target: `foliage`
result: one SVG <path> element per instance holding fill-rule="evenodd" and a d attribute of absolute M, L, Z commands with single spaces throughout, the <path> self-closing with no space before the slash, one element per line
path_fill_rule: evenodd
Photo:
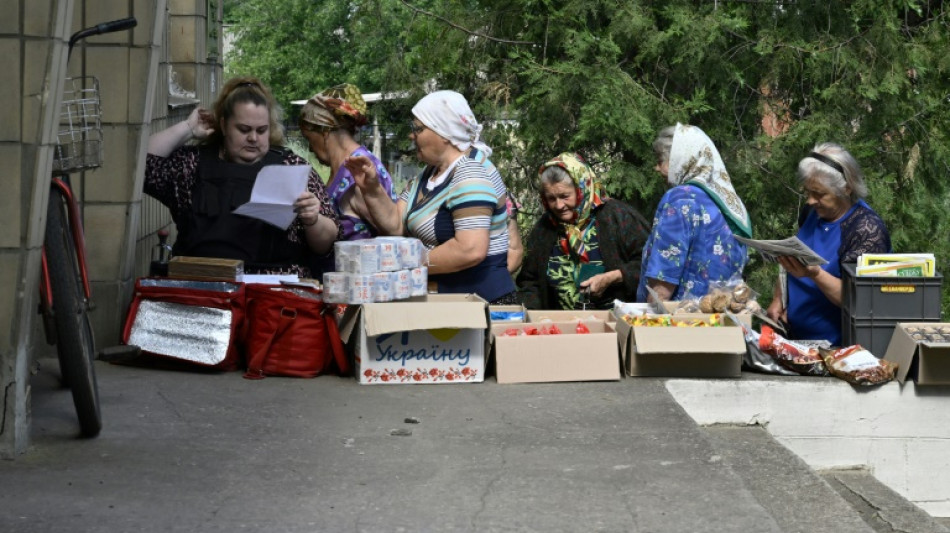
<path fill-rule="evenodd" d="M 531 185 L 537 168 L 546 159 L 564 150 L 580 150 L 602 175 L 612 196 L 626 200 L 649 217 L 663 191 L 650 145 L 658 129 L 677 121 L 699 125 L 716 141 L 740 195 L 746 200 L 758 239 L 792 236 L 801 200 L 795 180 L 796 163 L 818 142 L 835 141 L 847 147 L 861 163 L 870 192 L 868 200 L 888 224 L 896 251 L 931 251 L 937 254 L 940 271 L 949 271 L 950 243 L 947 239 L 949 198 L 946 181 L 950 159 L 950 4 L 937 0 L 858 0 L 851 2 L 822 2 L 815 0 L 361 0 L 309 2 L 302 0 L 242 0 L 234 18 L 242 20 L 241 58 L 234 64 L 263 76 L 285 100 L 340 81 L 353 81 L 368 91 L 412 91 L 409 100 L 384 104 L 381 112 L 406 117 L 411 102 L 433 85 L 463 92 L 489 127 L 485 135 L 512 188 L 525 200 L 526 212 L 538 212 Z M 769 294 L 774 269 L 753 256 L 746 275 L 760 293 Z M 771 131 L 763 125 L 775 118 Z"/>

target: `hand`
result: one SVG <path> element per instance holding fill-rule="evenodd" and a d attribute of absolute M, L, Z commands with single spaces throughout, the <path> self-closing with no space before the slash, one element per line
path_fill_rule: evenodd
<path fill-rule="evenodd" d="M 822 269 L 819 265 L 806 266 L 796 259 L 789 256 L 778 256 L 778 261 L 788 274 L 798 278 L 806 277 L 814 279 L 821 273 Z"/>
<path fill-rule="evenodd" d="M 309 227 L 314 225 L 317 221 L 320 215 L 320 203 L 315 194 L 308 191 L 301 194 L 296 200 L 293 205 L 294 210 L 304 227 Z"/>
<path fill-rule="evenodd" d="M 359 156 L 353 156 L 345 158 L 343 165 L 352 175 L 356 184 L 359 189 L 364 191 L 371 190 L 380 185 L 379 178 L 374 164 L 368 157 L 361 155 Z"/>
<path fill-rule="evenodd" d="M 619 271 L 613 271 L 595 275 L 584 281 L 580 285 L 581 291 L 585 290 L 595 296 L 600 296 L 608 287 L 617 282 L 620 278 L 615 274 L 619 274 Z"/>
<path fill-rule="evenodd" d="M 202 108 L 195 108 L 186 120 L 192 138 L 199 140 L 205 139 L 213 133 L 214 129 L 214 117 L 212 113 Z"/>
<path fill-rule="evenodd" d="M 774 298 L 766 310 L 767 316 L 772 320 L 786 325 L 788 321 L 787 316 L 787 311 L 782 304 L 781 298 Z"/>

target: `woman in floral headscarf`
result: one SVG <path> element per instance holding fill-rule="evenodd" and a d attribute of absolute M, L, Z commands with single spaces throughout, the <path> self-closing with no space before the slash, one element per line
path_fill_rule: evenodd
<path fill-rule="evenodd" d="M 322 91 L 310 98 L 301 111 L 299 125 L 301 133 L 308 142 L 310 149 L 321 163 L 330 167 L 332 175 L 327 191 L 336 207 L 342 229 L 341 240 L 367 239 L 376 236 L 378 232 L 373 215 L 367 207 L 349 171 L 342 163 L 347 157 L 360 155 L 368 157 L 377 170 L 381 186 L 394 201 L 392 178 L 380 160 L 365 147 L 359 144 L 355 139 L 358 128 L 367 123 L 365 102 L 358 88 L 350 84 L 342 84 Z"/>
<path fill-rule="evenodd" d="M 534 309 L 554 309 L 609 308 L 615 299 L 633 302 L 640 277 L 640 259 L 647 236 L 645 218 L 628 204 L 606 198 L 601 183 L 589 165 L 577 153 L 563 153 L 542 165 L 539 171 L 539 194 L 545 211 L 526 239 L 524 263 L 517 279 L 520 296 L 526 307 Z"/>
<path fill-rule="evenodd" d="M 653 299 L 647 288 L 652 289 L 660 300 L 682 300 L 686 295 L 701 296 L 707 293 L 711 282 L 726 281 L 741 275 L 747 260 L 747 247 L 735 239 L 736 235 L 748 238 L 753 234 L 745 206 L 734 190 L 719 153 L 707 135 L 698 127 L 678 124 L 661 130 L 653 145 L 657 160 L 656 170 L 664 177 L 671 188 L 664 194 L 656 211 L 648 243 L 643 252 L 642 272 L 636 300 L 643 302 Z"/>

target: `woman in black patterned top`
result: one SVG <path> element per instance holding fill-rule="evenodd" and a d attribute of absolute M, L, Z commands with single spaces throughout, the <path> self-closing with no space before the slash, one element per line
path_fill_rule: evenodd
<path fill-rule="evenodd" d="M 241 259 L 246 273 L 295 274 L 304 277 L 310 276 L 309 266 L 312 254 L 328 254 L 341 229 L 334 208 L 317 173 L 311 167 L 306 190 L 301 191 L 293 206 L 297 216 L 286 231 L 254 218 L 236 215 L 232 211 L 249 200 L 258 173 L 265 165 L 307 165 L 307 161 L 282 147 L 283 139 L 276 103 L 269 90 L 256 78 L 240 77 L 227 81 L 215 103 L 213 113 L 197 107 L 185 120 L 151 136 L 149 140 L 144 191 L 157 199 L 170 209 L 178 234 L 173 249 L 173 255 Z"/>
<path fill-rule="evenodd" d="M 525 306 L 530 309 L 579 309 L 586 305 L 592 308 L 604 309 L 612 306 L 615 299 L 634 303 L 640 278 L 642 250 L 648 236 L 646 221 L 640 213 L 625 203 L 607 198 L 595 173 L 578 154 L 564 153 L 544 164 L 539 171 L 539 191 L 545 211 L 526 239 L 524 261 L 517 279 L 519 294 Z"/>

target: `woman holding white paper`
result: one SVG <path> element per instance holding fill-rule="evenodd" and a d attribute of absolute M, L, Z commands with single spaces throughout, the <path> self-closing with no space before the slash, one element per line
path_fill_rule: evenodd
<path fill-rule="evenodd" d="M 306 189 L 301 191 L 293 206 L 297 216 L 288 229 L 283 230 L 258 219 L 234 214 L 234 210 L 249 201 L 258 173 L 266 165 L 307 165 L 307 161 L 282 147 L 283 135 L 276 103 L 268 88 L 254 77 L 238 77 L 227 81 L 210 112 L 196 107 L 187 119 L 151 136 L 149 140 L 144 190 L 170 209 L 179 234 L 173 248 L 173 255 L 225 258 L 244 260 L 246 273 L 292 274 L 308 278 L 312 254 L 327 254 L 341 232 L 337 216 L 323 184 L 316 172 L 310 168 Z"/>
<path fill-rule="evenodd" d="M 891 245 L 888 230 L 879 215 L 873 211 L 863 199 L 868 194 L 860 167 L 854 157 L 841 146 L 833 143 L 823 143 L 814 147 L 813 151 L 798 163 L 798 178 L 806 198 L 806 208 L 800 215 L 797 237 L 829 263 L 821 266 L 804 266 L 794 257 L 778 257 L 779 262 L 787 274 L 787 308 L 784 300 L 781 281 L 776 283 L 773 299 L 767 310 L 769 317 L 788 324 L 788 337 L 792 339 L 827 340 L 833 345 L 839 345 L 842 339 L 841 324 L 841 300 L 842 296 L 841 263 L 856 261 L 861 254 L 891 252 Z"/>

